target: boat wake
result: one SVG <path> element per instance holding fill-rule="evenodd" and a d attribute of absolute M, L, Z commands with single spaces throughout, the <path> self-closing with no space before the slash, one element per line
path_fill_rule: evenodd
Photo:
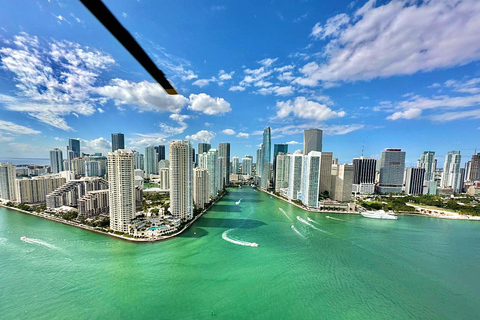
<path fill-rule="evenodd" d="M 307 220 L 314 223 L 318 225 L 321 225 L 319 223 L 309 217 L 307 217 Z"/>
<path fill-rule="evenodd" d="M 282 208 L 279 208 L 280 212 L 281 211 L 291 222 L 292 220 L 286 213 Z"/>
<path fill-rule="evenodd" d="M 339 221 L 343 221 L 346 222 L 346 220 L 341 219 L 329 216 L 326 216 L 326 218 L 335 220 Z"/>
<path fill-rule="evenodd" d="M 294 225 L 291 225 L 291 229 L 301 237 L 304 239 L 306 239 L 304 235 L 303 235 L 298 231 Z"/>
<path fill-rule="evenodd" d="M 305 224 L 318 231 L 325 233 L 330 234 L 330 233 L 315 226 L 299 216 L 297 216 L 297 220 Z"/>
<path fill-rule="evenodd" d="M 231 229 L 224 231 L 222 234 L 222 238 L 227 241 L 231 243 L 243 246 L 256 247 L 260 246 L 257 243 L 244 241 L 240 240 L 232 239 L 228 237 L 228 233 L 235 229 Z"/>
<path fill-rule="evenodd" d="M 235 201 L 235 204 L 238 205 L 242 202 L 240 201 L 244 199 L 243 198 L 239 199 L 236 203 Z"/>
<path fill-rule="evenodd" d="M 20 238 L 23 242 L 33 244 L 38 244 L 47 247 L 51 249 L 58 250 L 58 248 L 57 247 L 53 245 L 38 239 L 32 238 L 28 238 L 23 236 L 23 237 Z"/>

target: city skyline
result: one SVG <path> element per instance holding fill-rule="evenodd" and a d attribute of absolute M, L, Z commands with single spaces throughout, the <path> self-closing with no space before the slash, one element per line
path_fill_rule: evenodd
<path fill-rule="evenodd" d="M 407 151 L 407 164 L 412 165 L 423 151 L 434 149 L 438 158 L 443 158 L 450 150 L 459 150 L 469 158 L 477 145 L 480 84 L 477 77 L 479 66 L 477 25 L 480 20 L 480 3 L 462 0 L 454 9 L 442 1 L 414 4 L 399 1 L 358 3 L 342 2 L 330 3 L 274 4 L 259 4 L 254 13 L 248 4 L 208 5 L 201 13 L 193 9 L 166 15 L 158 4 L 107 2 L 111 10 L 136 37 L 181 92 L 177 97 L 167 97 L 150 77 L 78 2 L 60 6 L 56 3 L 35 4 L 28 2 L 9 3 L 0 16 L 0 93 L 2 158 L 25 157 L 48 158 L 48 150 L 58 147 L 64 152 L 69 138 L 80 138 L 82 151 L 89 153 L 111 150 L 110 133 L 124 132 L 126 148 L 142 151 L 148 145 L 168 144 L 171 139 L 190 139 L 193 144 L 231 142 L 231 155 L 254 154 L 262 140 L 262 127 L 271 126 L 271 144 L 290 143 L 290 151 L 301 149 L 303 129 L 318 128 L 324 131 L 324 149 L 332 151 L 343 163 L 360 156 L 364 144 L 366 157 L 380 158 L 380 152 L 386 148 L 400 148 Z M 380 50 L 359 66 L 352 65 L 353 57 L 383 45 L 392 47 L 403 40 L 394 32 L 388 43 L 379 42 L 390 29 L 373 30 L 375 37 L 359 44 L 346 40 L 347 35 L 358 33 L 368 22 L 402 22 L 415 26 L 404 25 L 401 35 L 410 41 L 409 51 L 396 55 L 388 55 Z M 250 23 L 249 27 L 263 31 L 255 38 L 237 32 L 239 11 Z M 448 54 L 442 50 L 448 32 L 465 35 L 449 46 Z M 77 85 L 73 88 L 65 85 L 57 75 L 66 69 L 65 76 Z M 189 21 L 187 30 L 172 28 L 172 21 Z M 381 53 L 388 57 L 389 68 L 374 63 Z M 444 25 L 429 25 L 441 12 L 446 13 Z M 423 23 L 412 21 L 417 13 L 431 16 Z M 340 52 L 352 52 L 352 60 L 341 61 Z M 86 70 L 93 76 L 81 82 L 77 76 Z M 62 89 L 41 89 L 52 83 L 59 83 Z M 340 41 L 344 41 L 337 51 L 326 50 Z M 221 48 L 220 52 L 212 52 L 205 42 Z M 223 29 L 234 41 L 223 41 L 225 35 L 217 29 Z M 406 65 L 406 56 L 416 56 L 416 60 Z M 38 68 L 28 69 L 32 60 L 37 61 Z M 391 12 L 391 16 L 378 16 L 381 10 Z M 13 18 L 6 13 L 13 10 L 19 13 Z M 260 28 L 266 20 L 272 29 Z M 460 127 L 471 134 L 464 134 L 453 127 Z M 244 53 L 240 55 L 222 54 L 231 51 Z M 148 12 L 159 12 L 160 16 L 150 16 Z M 31 75 L 36 75 L 41 80 L 33 81 Z M 70 60 L 61 60 L 60 56 L 68 56 Z M 215 36 L 206 38 L 205 31 Z M 180 1 L 174 8 L 184 7 Z M 465 24 L 456 24 L 462 18 Z M 141 91 L 143 95 L 130 95 Z"/>

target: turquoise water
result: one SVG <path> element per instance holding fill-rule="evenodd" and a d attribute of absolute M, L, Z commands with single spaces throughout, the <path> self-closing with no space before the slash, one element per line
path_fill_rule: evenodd
<path fill-rule="evenodd" d="M 452 221 L 410 216 L 401 217 L 396 221 L 369 219 L 351 215 L 328 215 L 340 220 L 328 219 L 325 214 L 307 213 L 261 192 L 245 188 L 232 190 L 188 231 L 184 235 L 165 242 L 141 244 L 131 243 L 0 208 L 0 318 L 6 319 L 255 319 L 475 319 L 480 314 L 478 269 L 480 265 L 480 223 L 472 221 Z M 228 238 L 260 244 L 257 248 L 238 245 L 222 239 L 222 233 L 231 229 Z M 40 240 L 32 243 L 20 241 L 21 236 Z M 296 219 L 296 215 L 308 222 L 310 226 Z M 241 205 L 234 205 L 242 197 Z"/>

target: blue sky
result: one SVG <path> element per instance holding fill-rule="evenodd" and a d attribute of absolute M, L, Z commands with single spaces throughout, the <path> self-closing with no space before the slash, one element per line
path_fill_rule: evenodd
<path fill-rule="evenodd" d="M 110 148 L 110 132 L 124 132 L 128 147 L 142 151 L 146 145 L 167 143 L 172 139 L 190 138 L 194 144 L 208 141 L 216 146 L 220 142 L 231 142 L 231 156 L 255 155 L 265 126 L 272 127 L 272 143 L 290 143 L 290 151 L 301 149 L 303 129 L 318 128 L 324 129 L 324 151 L 333 151 L 342 163 L 360 155 L 364 143 L 366 156 L 378 157 L 384 148 L 401 148 L 407 151 L 407 165 L 413 165 L 423 150 L 435 150 L 441 165 L 447 150 L 460 150 L 466 161 L 480 144 L 480 2 L 451 0 L 411 1 L 148 1 L 104 1 L 110 9 L 136 38 L 181 94 L 174 97 L 168 96 L 130 55 L 78 1 L 28 1 L 4 2 L 0 15 L 0 157 L 47 157 L 50 148 L 67 146 L 68 138 L 82 138 L 82 150 L 89 152 L 104 152 Z"/>

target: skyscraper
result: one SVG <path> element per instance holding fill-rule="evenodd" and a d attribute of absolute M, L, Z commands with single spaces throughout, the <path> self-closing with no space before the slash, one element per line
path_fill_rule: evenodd
<path fill-rule="evenodd" d="M 409 195 L 414 195 L 423 194 L 424 181 L 428 181 L 425 179 L 426 171 L 423 167 L 419 168 L 411 167 L 406 169 L 405 188 L 405 193 Z"/>
<path fill-rule="evenodd" d="M 158 145 L 160 146 L 155 146 L 155 151 L 157 155 L 157 162 L 162 161 L 160 160 L 165 160 L 165 145 Z"/>
<path fill-rule="evenodd" d="M 223 158 L 222 163 L 222 168 L 221 168 L 223 184 L 224 186 L 228 186 L 229 185 L 230 167 L 230 143 L 219 143 L 219 147 L 218 154 L 219 158 Z"/>
<path fill-rule="evenodd" d="M 298 196 L 297 194 L 301 189 L 302 176 L 303 158 L 301 151 L 296 151 L 290 158 L 289 180 L 288 195 L 289 200 L 296 200 Z"/>
<path fill-rule="evenodd" d="M 460 188 L 461 180 L 460 172 L 461 158 L 460 151 L 449 151 L 445 158 L 445 162 L 441 182 L 441 188 L 452 188 L 455 193 L 460 192 Z"/>
<path fill-rule="evenodd" d="M 405 163 L 405 159 L 406 153 L 400 149 L 387 149 L 382 152 L 380 163 L 380 174 L 378 191 L 380 194 L 393 193 L 400 193 L 402 192 L 404 173 Z"/>
<path fill-rule="evenodd" d="M 239 173 L 239 157 L 235 156 L 232 159 L 232 172 L 230 173 L 237 174 Z"/>
<path fill-rule="evenodd" d="M 288 188 L 289 175 L 290 165 L 290 154 L 284 154 L 281 152 L 277 155 L 276 159 L 275 182 L 275 192 L 280 192 L 280 189 L 284 188 Z"/>
<path fill-rule="evenodd" d="M 63 161 L 63 154 L 61 150 L 57 148 L 56 148 L 50 151 L 50 159 L 51 169 L 52 173 L 58 173 L 64 170 Z"/>
<path fill-rule="evenodd" d="M 425 181 L 433 181 L 436 167 L 435 169 L 435 152 L 433 151 L 424 151 L 421 156 L 419 162 L 419 167 L 425 169 L 425 173 L 424 177 Z"/>
<path fill-rule="evenodd" d="M 209 189 L 210 185 L 208 170 L 201 168 L 195 168 L 193 171 L 193 200 L 197 208 L 204 209 L 206 203 L 210 202 L 210 193 Z"/>
<path fill-rule="evenodd" d="M 343 202 L 347 202 L 351 200 L 352 196 L 352 192 L 353 172 L 354 168 L 352 164 L 343 164 L 339 165 L 335 163 L 332 167 L 332 183 L 330 195 L 332 200 Z"/>
<path fill-rule="evenodd" d="M 211 148 L 211 144 L 207 143 L 198 143 L 198 154 L 203 154 L 204 152 L 208 152 Z"/>
<path fill-rule="evenodd" d="M 101 176 L 100 171 L 100 163 L 97 161 L 86 161 L 85 164 L 85 175 L 86 177 L 90 177 Z"/>
<path fill-rule="evenodd" d="M 257 149 L 256 157 L 257 155 L 256 162 L 256 175 L 261 176 L 262 172 L 262 148 Z"/>
<path fill-rule="evenodd" d="M 119 149 L 123 149 L 125 148 L 124 141 L 124 134 L 120 133 L 113 133 L 111 134 L 112 144 L 112 152 L 113 152 Z"/>
<path fill-rule="evenodd" d="M 325 192 L 331 193 L 332 189 L 331 188 L 331 177 L 333 158 L 333 153 L 331 152 L 319 152 L 320 154 L 320 171 L 319 190 L 319 194 Z"/>
<path fill-rule="evenodd" d="M 13 200 L 13 201 L 17 200 L 16 197 L 15 186 L 16 170 L 14 166 L 10 163 L 0 163 L 0 199 L 9 200 Z"/>
<path fill-rule="evenodd" d="M 246 158 L 242 158 L 242 174 L 245 175 L 252 175 L 252 159 L 250 158 L 244 157 Z"/>
<path fill-rule="evenodd" d="M 144 170 L 144 155 L 136 151 L 134 151 L 134 157 L 135 169 L 139 169 Z"/>
<path fill-rule="evenodd" d="M 69 150 L 73 151 L 74 155 L 72 156 L 75 158 L 80 157 L 80 140 L 76 139 L 69 139 L 69 143 L 68 150 Z"/>
<path fill-rule="evenodd" d="M 262 152 L 261 153 L 263 164 L 262 162 L 261 184 L 262 188 L 267 189 L 270 187 L 271 173 L 271 127 L 265 127 L 263 134 Z"/>
<path fill-rule="evenodd" d="M 375 159 L 369 159 L 363 157 L 359 158 L 353 158 L 353 183 L 352 188 L 354 193 L 365 194 L 373 194 L 375 190 L 375 176 L 376 172 L 377 160 Z"/>
<path fill-rule="evenodd" d="M 193 165 L 191 160 L 192 158 L 192 147 L 190 141 L 186 140 L 172 140 L 170 144 L 170 211 L 175 219 L 179 219 L 183 222 L 193 219 L 193 189 L 192 185 Z"/>
<path fill-rule="evenodd" d="M 304 205 L 308 207 L 318 207 L 319 190 L 320 180 L 320 172 L 322 152 L 311 151 L 307 156 L 303 156 L 302 178 L 301 185 L 301 200 Z M 331 162 L 330 167 L 331 169 Z"/>
<path fill-rule="evenodd" d="M 109 204 L 110 228 L 118 232 L 128 233 L 128 226 L 130 222 L 135 216 L 135 196 L 134 173 L 134 156 L 132 151 L 123 149 L 119 149 L 108 153 L 108 171 L 109 193 Z"/>
<path fill-rule="evenodd" d="M 304 139 L 303 150 L 303 154 L 307 156 L 310 151 L 315 151 L 322 152 L 322 139 L 323 131 L 319 129 L 309 129 L 304 131 Z"/>
<path fill-rule="evenodd" d="M 147 177 L 151 174 L 157 174 L 157 165 L 158 167 L 157 155 L 153 146 L 149 146 L 145 147 L 145 155 L 144 160 L 145 166 L 144 164 L 145 173 Z"/>
<path fill-rule="evenodd" d="M 480 153 L 477 154 L 472 156 L 471 164 L 470 164 L 468 180 L 473 182 L 474 181 L 480 181 Z"/>
<path fill-rule="evenodd" d="M 276 167 L 277 155 L 280 153 L 287 154 L 288 152 L 288 144 L 274 144 L 273 166 L 273 183 L 275 187 L 276 185 Z"/>

